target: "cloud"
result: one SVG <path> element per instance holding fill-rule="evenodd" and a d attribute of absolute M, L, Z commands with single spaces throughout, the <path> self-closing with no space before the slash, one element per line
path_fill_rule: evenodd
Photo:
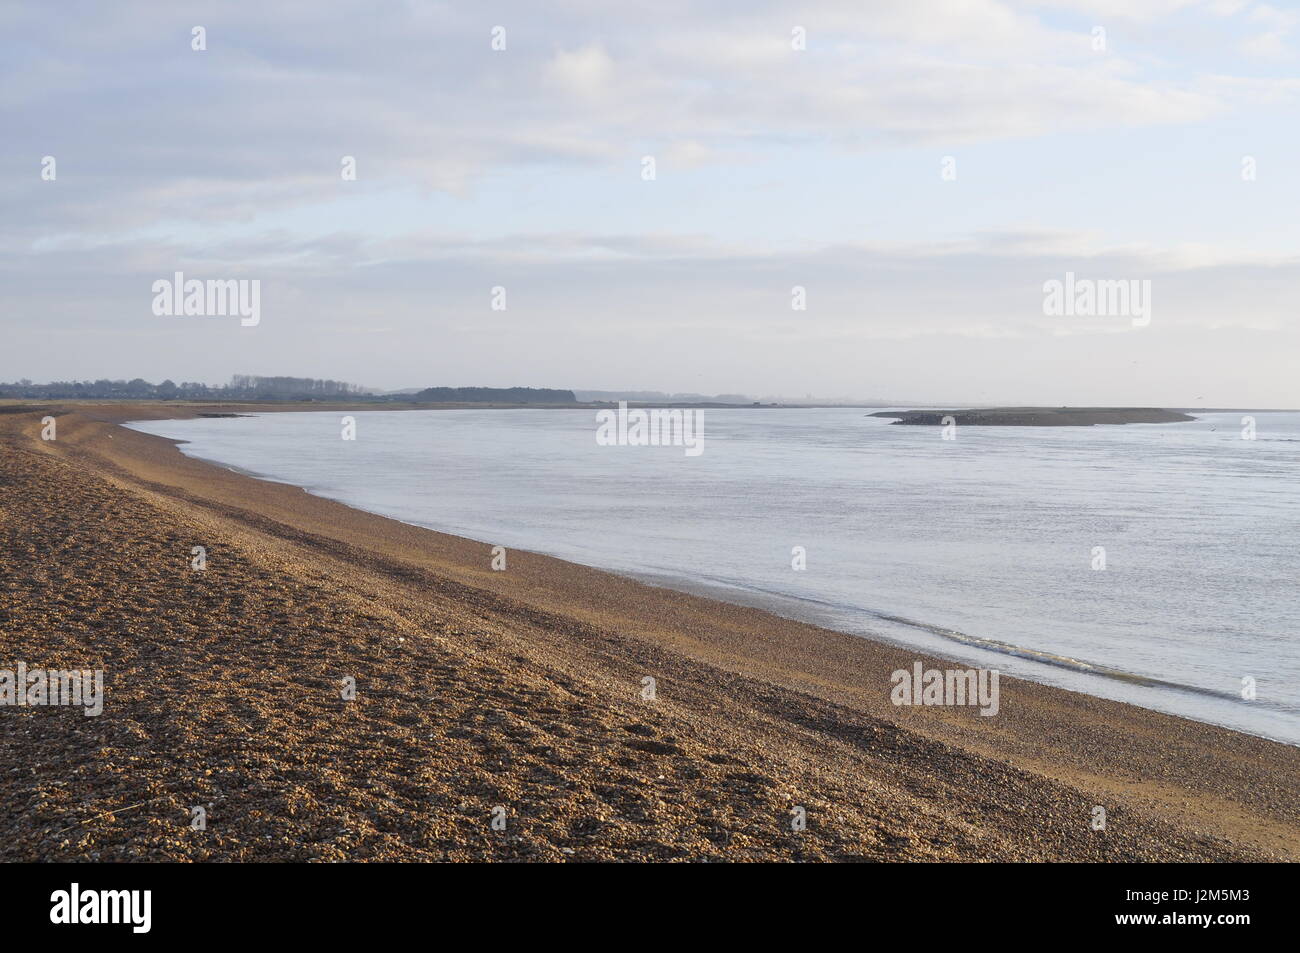
<path fill-rule="evenodd" d="M 111 6 L 74 2 L 58 11 L 11 13 L 0 77 L 0 117 L 6 128 L 0 199 L 17 210 L 18 229 L 119 231 L 167 221 L 236 221 L 329 200 L 337 189 L 340 156 L 355 155 L 363 172 L 355 191 L 412 186 L 464 196 L 499 169 L 555 165 L 611 167 L 649 146 L 677 152 L 690 166 L 731 161 L 738 154 L 802 147 L 849 150 L 972 143 L 1082 129 L 1114 129 L 1196 121 L 1229 111 L 1246 93 L 1295 100 L 1294 83 L 1221 69 L 1175 75 L 1134 58 L 1091 52 L 1086 25 L 1072 31 L 1044 24 L 1030 7 L 992 1 L 882 0 L 866 18 L 837 4 L 813 2 L 793 13 L 781 3 L 704 6 L 676 3 L 627 6 L 598 16 L 581 3 L 544 13 L 525 3 L 502 5 L 487 19 L 468 9 L 398 4 L 381 17 L 359 0 L 323 17 L 314 5 L 241 2 L 190 8 L 127 1 Z M 1291 21 L 1285 13 L 1257 3 L 1241 41 L 1277 53 Z M 57 156 L 62 169 L 59 190 L 41 189 L 35 165 L 46 154 Z M 190 49 L 190 28 L 197 19 L 209 32 L 206 52 Z M 492 50 L 490 29 L 499 22 L 509 29 L 507 50 Z M 791 29 L 805 27 L 809 49 L 791 49 Z M 1184 5 L 1146 4 L 1152 16 Z"/>
<path fill-rule="evenodd" d="M 614 62 L 599 44 L 591 44 L 574 50 L 561 50 L 544 66 L 543 73 L 545 80 L 563 93 L 584 98 L 593 98 L 607 94 L 614 75 Z"/>

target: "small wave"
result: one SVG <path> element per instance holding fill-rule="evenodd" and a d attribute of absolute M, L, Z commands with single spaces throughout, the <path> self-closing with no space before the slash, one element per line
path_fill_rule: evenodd
<path fill-rule="evenodd" d="M 938 636 L 970 646 L 1088 674 L 1096 675 L 1142 686 L 1166 688 L 1220 698 L 1237 700 L 1239 696 L 1231 692 L 1156 678 L 1045 651 L 1025 647 L 997 640 L 973 636 L 942 626 L 916 621 L 905 617 L 880 613 L 878 617 L 886 621 L 926 631 Z"/>
<path fill-rule="evenodd" d="M 1241 701 L 1239 693 L 1153 677 L 1072 657 L 992 639 L 975 636 L 948 627 L 844 602 L 823 599 L 725 577 L 700 574 L 690 580 L 705 589 L 704 594 L 730 601 L 723 593 L 727 590 L 749 594 L 760 600 L 778 600 L 756 602 L 760 607 L 787 617 L 852 633 L 853 629 L 839 624 L 845 615 L 856 616 L 866 615 L 871 618 L 921 631 L 967 646 L 1089 675 L 1093 675 L 1137 686 L 1173 690 L 1221 700 Z M 681 588 L 685 578 L 662 571 L 630 573 L 641 581 L 673 588 Z M 1294 707 L 1258 699 L 1251 704 L 1276 711 L 1292 713 L 1298 711 Z M 807 606 L 830 611 L 833 615 L 822 618 L 808 615 Z M 876 634 L 901 645 L 907 644 L 884 632 Z"/>

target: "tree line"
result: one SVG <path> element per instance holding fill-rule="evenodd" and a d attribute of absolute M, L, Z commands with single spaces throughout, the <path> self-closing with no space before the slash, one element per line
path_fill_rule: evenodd
<path fill-rule="evenodd" d="M 403 401 L 453 403 L 536 403 L 559 404 L 577 402 L 573 391 L 542 388 L 432 387 L 414 394 L 381 395 L 359 385 L 333 380 L 276 376 L 234 375 L 228 384 L 213 386 L 197 382 L 176 383 L 168 379 L 156 384 L 137 378 L 132 380 L 58 381 L 40 385 L 26 379 L 11 383 L 0 383 L 0 398 L 49 400 L 90 399 L 226 401 L 239 400 L 298 400 Z"/>
<path fill-rule="evenodd" d="M 355 398 L 365 396 L 367 391 L 360 386 L 339 381 L 302 378 L 235 375 L 229 384 L 213 386 L 197 382 L 176 383 L 169 379 L 156 384 L 138 378 L 130 380 L 57 381 L 46 384 L 37 384 L 25 379 L 12 383 L 0 383 L 0 397 L 38 399 L 202 400 Z"/>

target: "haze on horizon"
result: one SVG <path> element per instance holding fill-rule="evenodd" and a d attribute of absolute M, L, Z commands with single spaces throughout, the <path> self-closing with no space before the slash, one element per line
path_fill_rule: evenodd
<path fill-rule="evenodd" d="M 403 2 L 165 4 L 73 2 L 0 6 L 0 328 L 0 379 L 143 378 L 224 382 L 233 373 L 335 378 L 379 388 L 472 385 L 883 397 L 938 403 L 1300 407 L 1300 174 L 1300 12 L 1252 0 L 880 0 L 865 11 L 847 3 L 597 2 L 462 4 Z M 231 317 L 157 317 L 150 286 L 180 271 L 190 278 L 260 280 L 262 320 L 252 328 Z M 1044 284 L 1070 272 L 1084 279 L 1150 281 L 1151 320 L 1044 315 Z M 205 28 L 206 50 L 192 50 L 193 27 Z M 805 288 L 806 310 L 792 309 L 792 288 Z M 340 175 L 343 157 L 355 157 L 356 180 Z M 56 178 L 41 178 L 45 156 L 57 160 Z M 493 288 L 505 288 L 506 310 L 493 310 Z"/>

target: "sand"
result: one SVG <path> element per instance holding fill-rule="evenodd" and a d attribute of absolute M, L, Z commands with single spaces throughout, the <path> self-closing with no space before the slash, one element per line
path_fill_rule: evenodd
<path fill-rule="evenodd" d="M 103 668 L 108 688 L 101 717 L 64 707 L 0 707 L 0 855 L 3 860 L 386 860 L 1169 861 L 1295 860 L 1300 854 L 1300 749 L 1114 702 L 1003 677 L 1000 715 L 985 719 L 971 709 L 892 706 L 890 672 L 913 665 L 953 667 L 906 650 L 514 550 L 504 572 L 492 571 L 490 545 L 422 530 L 183 456 L 171 442 L 118 427 L 120 420 L 248 411 L 238 406 L 107 405 L 58 408 L 57 440 L 41 441 L 41 413 L 14 406 L 0 416 L 0 667 Z M 206 547 L 207 570 L 191 569 L 191 547 Z M 1106 830 L 1092 829 L 1094 806 L 1106 808 Z M 205 809 L 206 829 L 191 829 L 196 806 Z M 356 698 L 340 697 L 350 677 Z"/>

